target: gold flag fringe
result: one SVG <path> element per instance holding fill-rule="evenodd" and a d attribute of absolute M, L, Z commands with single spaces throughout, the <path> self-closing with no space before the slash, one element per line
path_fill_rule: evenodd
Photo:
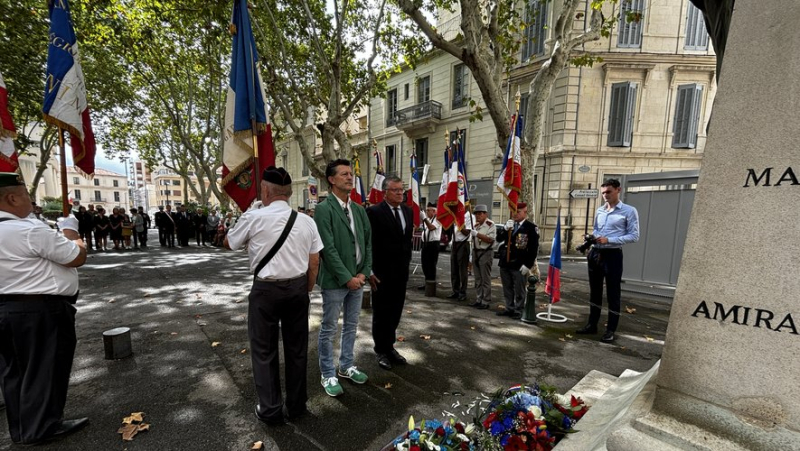
<path fill-rule="evenodd" d="M 236 168 L 231 169 L 227 176 L 220 181 L 220 186 L 224 188 L 228 184 L 241 174 L 248 166 L 252 166 L 255 158 L 251 156 L 243 162 L 235 167 Z"/>

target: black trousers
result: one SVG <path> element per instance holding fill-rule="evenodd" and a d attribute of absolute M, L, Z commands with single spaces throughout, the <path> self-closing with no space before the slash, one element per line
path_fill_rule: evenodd
<path fill-rule="evenodd" d="M 372 328 L 375 354 L 387 354 L 392 350 L 396 341 L 396 331 L 402 315 L 404 305 L 408 275 L 407 271 L 403 274 L 398 274 L 391 278 L 378 276 L 381 281 L 378 285 L 378 289 L 371 292 L 373 313 Z"/>
<path fill-rule="evenodd" d="M 164 228 L 164 232 L 165 242 L 167 246 L 171 248 L 175 246 L 175 230 L 172 228 Z"/>
<path fill-rule="evenodd" d="M 453 293 L 457 294 L 461 298 L 466 297 L 468 282 L 468 275 L 469 253 L 470 242 L 467 240 L 453 243 L 451 253 L 451 282 Z"/>
<path fill-rule="evenodd" d="M 159 241 L 161 246 L 163 247 L 167 245 L 166 236 L 166 229 L 163 227 L 158 227 Z"/>
<path fill-rule="evenodd" d="M 607 331 L 615 332 L 619 322 L 621 290 L 621 281 L 623 270 L 623 255 L 621 249 L 596 249 L 592 248 L 587 258 L 590 287 L 590 314 L 588 325 L 596 327 L 600 319 L 603 293 L 603 283 L 605 279 L 609 313 Z"/>
<path fill-rule="evenodd" d="M 254 379 L 261 413 L 265 418 L 277 420 L 282 417 L 283 400 L 280 381 L 279 330 L 282 334 L 285 364 L 286 405 L 289 415 L 300 414 L 305 408 L 307 397 L 308 324 L 309 301 L 307 276 L 302 276 L 289 282 L 254 282 L 249 297 L 248 324 Z"/>
<path fill-rule="evenodd" d="M 197 228 L 196 227 L 195 232 L 196 243 L 198 246 L 201 245 L 201 240 L 203 245 L 207 244 L 206 243 L 206 237 L 205 228 Z"/>
<path fill-rule="evenodd" d="M 435 241 L 424 243 L 421 252 L 421 258 L 422 268 L 426 281 L 436 281 L 436 272 L 439 254 L 439 242 Z"/>
<path fill-rule="evenodd" d="M 92 249 L 93 244 L 92 237 L 92 230 L 82 230 L 84 231 L 80 231 L 80 235 L 81 239 L 85 242 L 87 249 Z"/>
<path fill-rule="evenodd" d="M 0 385 L 6 405 L 6 413 L 11 439 L 17 443 L 34 442 L 53 434 L 60 425 L 67 396 L 68 385 L 76 343 L 75 322 L 76 309 L 66 300 L 0 301 Z"/>

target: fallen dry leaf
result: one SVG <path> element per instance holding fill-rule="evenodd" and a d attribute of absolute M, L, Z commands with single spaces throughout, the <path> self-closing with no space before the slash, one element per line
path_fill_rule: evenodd
<path fill-rule="evenodd" d="M 122 439 L 125 441 L 131 441 L 138 432 L 138 425 L 133 424 L 129 424 L 125 426 L 118 429 L 118 433 L 122 434 Z"/>
<path fill-rule="evenodd" d="M 470 329 L 472 330 L 476 330 L 476 327 L 475 326 L 471 326 Z"/>
<path fill-rule="evenodd" d="M 564 338 L 560 337 L 559 336 L 558 340 L 564 342 L 566 341 Z"/>
<path fill-rule="evenodd" d="M 431 336 L 429 335 L 420 335 L 420 339 L 421 338 L 424 340 L 430 340 L 431 338 Z"/>
<path fill-rule="evenodd" d="M 139 432 L 144 431 L 149 431 L 150 427 L 150 424 L 146 423 L 143 423 L 138 425 L 138 430 Z"/>
<path fill-rule="evenodd" d="M 392 388 L 392 384 L 390 383 L 386 383 L 383 388 L 390 389 Z"/>
<path fill-rule="evenodd" d="M 245 354 L 247 353 L 247 349 L 245 348 L 246 349 L 242 349 L 240 352 L 240 354 Z"/>
<path fill-rule="evenodd" d="M 212 342 L 211 345 L 212 347 L 216 347 L 220 345 L 220 342 Z"/>
<path fill-rule="evenodd" d="M 122 419 L 123 424 L 139 423 L 143 421 L 143 416 L 144 412 L 136 412 L 129 414 L 131 415 Z"/>
<path fill-rule="evenodd" d="M 625 308 L 626 312 L 630 314 L 634 314 L 636 312 L 636 308 L 631 308 L 633 307 L 626 306 Z"/>
<path fill-rule="evenodd" d="M 255 441 L 250 449 L 252 451 L 264 450 L 264 445 L 262 441 Z"/>
<path fill-rule="evenodd" d="M 405 337 L 403 336 L 398 336 L 396 341 L 403 342 L 405 341 Z"/>
<path fill-rule="evenodd" d="M 654 340 L 654 338 L 650 337 L 645 335 L 644 338 L 649 342 L 653 342 Z"/>

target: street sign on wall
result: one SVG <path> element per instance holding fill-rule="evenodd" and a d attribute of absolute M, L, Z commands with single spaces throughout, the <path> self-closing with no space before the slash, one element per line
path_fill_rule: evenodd
<path fill-rule="evenodd" d="M 576 199 L 586 199 L 595 198 L 599 196 L 599 189 L 575 189 L 577 190 L 572 190 L 569 194 L 571 198 Z"/>

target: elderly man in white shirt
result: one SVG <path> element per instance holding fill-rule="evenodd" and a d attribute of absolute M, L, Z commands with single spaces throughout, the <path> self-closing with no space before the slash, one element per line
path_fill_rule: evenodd
<path fill-rule="evenodd" d="M 255 385 L 258 397 L 255 414 L 259 420 L 269 425 L 282 425 L 287 417 L 291 419 L 306 414 L 307 388 L 307 367 L 309 292 L 313 289 L 318 272 L 319 254 L 323 247 L 314 219 L 293 211 L 287 202 L 292 193 L 291 178 L 284 169 L 271 166 L 264 171 L 261 185 L 262 209 L 259 203 L 245 213 L 227 235 L 224 242 L 226 248 L 235 250 L 247 245 L 250 268 L 255 276 L 249 297 L 248 328 Z M 286 410 L 284 415 L 279 372 L 279 333 L 282 333 L 285 361 Z"/>
<path fill-rule="evenodd" d="M 428 203 L 425 211 L 420 214 L 422 222 L 422 227 L 423 231 L 422 236 L 421 263 L 426 282 L 436 282 L 436 272 L 440 248 L 440 243 L 442 227 L 436 216 L 436 204 L 432 203 Z M 418 286 L 418 290 L 424 290 L 426 285 Z"/>

